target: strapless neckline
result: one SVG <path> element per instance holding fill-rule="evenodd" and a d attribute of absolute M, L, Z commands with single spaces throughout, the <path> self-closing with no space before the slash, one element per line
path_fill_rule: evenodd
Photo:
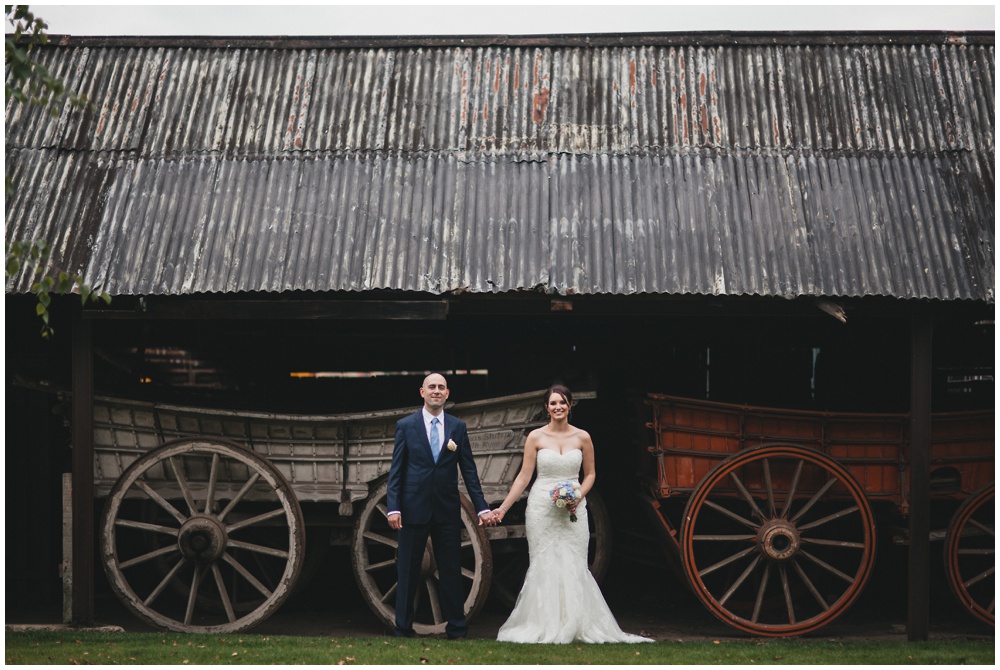
<path fill-rule="evenodd" d="M 543 448 L 538 450 L 541 452 L 550 452 L 562 456 L 568 455 L 574 453 L 578 453 L 582 454 L 582 450 L 578 449 L 573 449 L 569 451 L 565 452 L 560 452 L 554 449 Z"/>

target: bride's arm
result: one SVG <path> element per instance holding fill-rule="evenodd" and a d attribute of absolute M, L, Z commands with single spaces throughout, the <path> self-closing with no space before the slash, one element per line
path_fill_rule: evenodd
<path fill-rule="evenodd" d="M 511 488 L 504 500 L 494 513 L 501 521 L 506 513 L 522 494 L 529 483 L 535 468 L 537 448 L 537 441 L 534 430 L 527 438 L 524 449 L 524 453 L 520 470 L 518 474 L 512 483 Z"/>
<path fill-rule="evenodd" d="M 588 432 L 583 431 L 582 442 L 582 461 L 583 477 L 581 481 L 581 497 L 585 497 L 592 488 L 595 482 L 596 478 L 594 451 L 592 440 Z"/>

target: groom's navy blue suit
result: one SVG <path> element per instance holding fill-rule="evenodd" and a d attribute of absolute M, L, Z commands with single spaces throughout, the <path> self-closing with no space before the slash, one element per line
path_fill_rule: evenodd
<path fill-rule="evenodd" d="M 468 626 L 464 613 L 464 592 L 461 573 L 461 508 L 457 474 L 460 469 L 468 492 L 478 513 L 489 510 L 482 491 L 465 422 L 443 412 L 444 432 L 439 458 L 435 464 L 425 425 L 422 410 L 397 422 L 387 490 L 387 510 L 401 512 L 402 525 L 398 537 L 396 616 L 396 635 L 413 635 L 414 600 L 418 587 L 420 567 L 428 535 L 431 539 L 439 575 L 438 594 L 442 613 L 447 621 L 446 631 L 450 637 L 465 637 Z M 452 440 L 457 448 L 453 451 L 446 446 Z"/>

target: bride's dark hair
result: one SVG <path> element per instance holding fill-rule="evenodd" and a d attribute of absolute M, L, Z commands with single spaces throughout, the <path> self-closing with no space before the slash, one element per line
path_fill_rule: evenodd
<path fill-rule="evenodd" d="M 553 393 L 560 394 L 567 403 L 571 409 L 573 404 L 571 391 L 565 386 L 561 384 L 552 384 L 547 390 L 543 401 L 545 406 L 547 407 L 550 398 Z"/>

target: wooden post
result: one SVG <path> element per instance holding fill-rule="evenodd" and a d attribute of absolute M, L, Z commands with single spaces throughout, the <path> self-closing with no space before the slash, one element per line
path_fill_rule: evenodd
<path fill-rule="evenodd" d="M 72 360 L 72 577 L 72 620 L 76 625 L 92 625 L 94 618 L 93 596 L 94 592 L 94 486 L 93 427 L 93 375 L 92 324 L 78 316 L 73 325 Z"/>
<path fill-rule="evenodd" d="M 72 564 L 73 560 L 72 521 L 72 473 L 63 473 L 62 478 L 63 526 L 63 557 L 60 568 L 63 596 L 63 614 L 62 619 L 63 623 L 73 623 L 73 579 Z"/>
<path fill-rule="evenodd" d="M 910 473 L 909 565 L 907 636 L 909 641 L 926 641 L 929 633 L 929 601 L 930 497 L 930 449 L 932 366 L 932 346 L 933 324 L 929 316 L 920 313 L 911 320 L 911 381 L 909 469 Z"/>

